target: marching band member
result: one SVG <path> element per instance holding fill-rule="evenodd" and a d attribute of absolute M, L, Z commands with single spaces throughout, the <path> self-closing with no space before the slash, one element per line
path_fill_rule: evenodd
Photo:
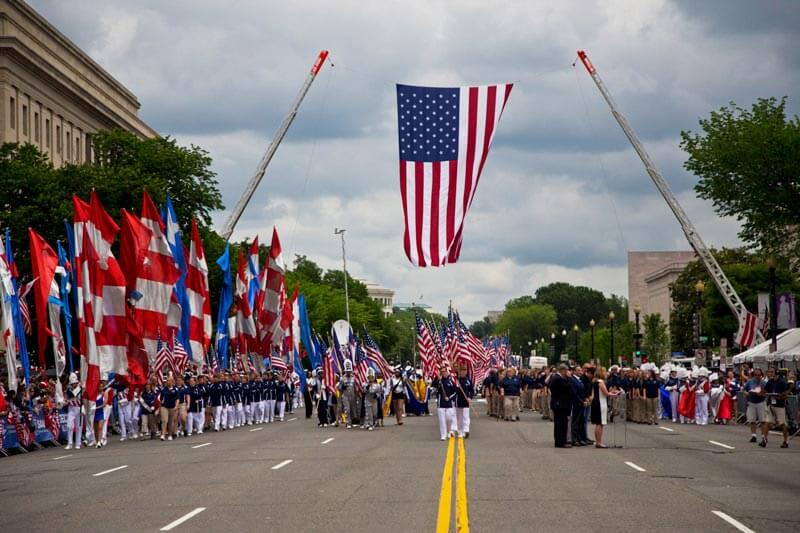
<path fill-rule="evenodd" d="M 289 395 L 289 389 L 283 374 L 280 374 L 276 386 L 276 403 L 278 411 L 278 420 L 282 422 L 284 421 L 285 410 L 287 399 Z"/>
<path fill-rule="evenodd" d="M 213 409 L 214 431 L 218 432 L 222 428 L 224 428 L 224 414 L 225 410 L 224 399 L 224 388 L 218 373 L 213 376 L 213 381 L 209 387 L 209 396 L 210 404 Z"/>
<path fill-rule="evenodd" d="M 432 385 L 437 391 L 437 406 L 440 434 L 440 439 L 444 441 L 449 436 L 453 436 L 455 424 L 454 407 L 456 395 L 456 385 L 451 377 L 447 366 L 443 365 L 440 368 L 440 376 L 433 380 Z"/>
<path fill-rule="evenodd" d="M 265 415 L 266 423 L 273 423 L 275 418 L 275 412 L 277 393 L 277 383 L 272 371 L 267 371 L 267 376 L 264 382 L 265 395 L 266 399 L 266 411 Z"/>
<path fill-rule="evenodd" d="M 77 376 L 74 372 L 69 374 L 69 384 L 66 394 L 66 398 L 68 407 L 67 412 L 67 445 L 64 449 L 69 450 L 73 448 L 73 441 L 75 449 L 80 449 L 81 445 L 81 411 L 82 389 Z"/>
<path fill-rule="evenodd" d="M 312 394 L 316 405 L 318 418 L 318 427 L 327 427 L 330 422 L 329 417 L 329 409 L 328 402 L 330 393 L 325 386 L 324 381 L 323 369 L 318 369 L 314 371 L 315 379 L 313 385 Z"/>
<path fill-rule="evenodd" d="M 680 393 L 679 390 L 680 383 L 677 377 L 677 369 L 672 368 L 669 373 L 669 377 L 666 382 L 665 389 L 669 394 L 671 411 L 671 419 L 675 424 L 678 420 L 678 405 Z"/>
<path fill-rule="evenodd" d="M 707 379 L 708 371 L 705 367 L 701 367 L 697 372 L 698 378 L 692 388 L 695 394 L 695 420 L 698 425 L 707 425 L 708 421 L 708 406 L 710 385 Z"/>
<path fill-rule="evenodd" d="M 340 392 L 340 396 L 342 404 L 341 408 L 345 423 L 347 428 L 351 428 L 353 423 L 354 417 L 356 410 L 356 385 L 353 373 L 352 363 L 349 359 L 344 361 L 345 374 L 340 379 L 337 387 Z"/>
<path fill-rule="evenodd" d="M 370 367 L 367 374 L 367 382 L 364 386 L 363 391 L 365 414 L 365 425 L 367 430 L 372 431 L 374 428 L 377 411 L 381 394 L 382 388 L 376 381 L 375 371 Z"/>
<path fill-rule="evenodd" d="M 194 430 L 199 435 L 203 434 L 204 417 L 205 407 L 205 397 L 202 385 L 198 385 L 194 376 L 189 378 L 188 394 L 189 398 L 188 403 L 188 409 L 186 431 L 187 436 L 191 436 Z"/>
<path fill-rule="evenodd" d="M 407 394 L 405 381 L 402 376 L 402 371 L 399 367 L 394 370 L 394 376 L 388 380 L 390 389 L 391 400 L 395 415 L 397 425 L 403 425 L 402 419 L 405 413 L 406 394 Z"/>

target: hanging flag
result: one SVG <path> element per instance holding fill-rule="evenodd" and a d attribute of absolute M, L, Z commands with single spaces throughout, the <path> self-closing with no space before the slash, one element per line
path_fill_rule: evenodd
<path fill-rule="evenodd" d="M 755 335 L 757 319 L 756 315 L 747 311 L 744 320 L 740 319 L 739 322 L 739 329 L 738 329 L 735 342 L 742 348 L 749 348 L 753 343 L 755 339 Z"/>
<path fill-rule="evenodd" d="M 353 367 L 355 380 L 359 387 L 363 387 L 367 382 L 367 375 L 369 367 L 368 364 L 368 360 L 362 348 L 360 343 L 356 343 Z"/>
<path fill-rule="evenodd" d="M 249 250 L 247 273 L 247 278 L 249 287 L 248 292 L 248 303 L 251 310 L 256 310 L 255 304 L 260 288 L 260 283 L 259 278 L 260 274 L 259 255 L 259 248 L 258 237 L 257 235 L 250 245 Z"/>
<path fill-rule="evenodd" d="M 22 286 L 19 291 L 19 304 L 21 316 L 22 316 L 24 331 L 26 335 L 32 335 L 32 325 L 30 312 L 27 300 L 27 296 L 33 288 L 37 281 L 37 278 L 35 278 Z"/>
<path fill-rule="evenodd" d="M 480 176 L 501 115 L 513 85 L 507 84 L 472 87 L 437 88 L 403 85 L 397 84 L 400 170 L 400 186 L 405 223 L 404 248 L 409 261 L 416 266 L 440 266 L 457 261 L 460 255 L 463 228 L 467 212 L 474 198 Z"/>
<path fill-rule="evenodd" d="M 157 379 L 159 383 L 164 383 L 163 375 L 163 371 L 172 369 L 174 372 L 174 366 L 173 357 L 168 345 L 162 341 L 159 331 L 156 341 L 157 353 L 155 363 L 155 370 Z"/>
<path fill-rule="evenodd" d="M 282 257 L 280 243 L 277 231 L 274 227 L 269 253 L 266 275 L 262 275 L 262 303 L 258 315 L 260 330 L 259 334 L 263 352 L 270 353 L 272 345 L 279 345 L 282 340 L 281 316 L 285 300 L 285 287 L 284 283 L 285 267 Z"/>
<path fill-rule="evenodd" d="M 297 373 L 299 380 L 299 386 L 301 393 L 305 392 L 306 386 L 307 386 L 305 372 L 300 359 L 299 354 L 295 349 L 293 356 L 293 370 Z"/>
<path fill-rule="evenodd" d="M 7 243 L 0 237 L 0 309 L 2 313 L 0 317 L 0 347 L 5 353 L 5 360 L 8 377 L 8 384 L 9 390 L 18 391 L 17 369 L 19 364 L 17 354 L 21 356 L 19 348 L 25 345 L 18 342 L 18 335 L 24 338 L 24 333 L 18 327 L 16 322 L 12 303 L 16 293 L 16 287 L 6 252 Z M 26 383 L 29 383 L 29 375 L 26 370 Z M 7 231 L 6 238 L 10 241 L 9 233 Z M 24 370 L 28 365 L 23 365 Z"/>
<path fill-rule="evenodd" d="M 188 364 L 189 356 L 187 352 L 178 338 L 176 333 L 173 337 L 173 358 L 176 371 L 178 374 L 182 374 L 185 370 Z"/>
<path fill-rule="evenodd" d="M 60 305 L 58 286 L 55 282 L 55 272 L 58 265 L 58 256 L 41 235 L 29 228 L 29 236 L 31 251 L 31 264 L 33 275 L 40 281 L 34 295 L 38 329 L 37 341 L 39 365 L 41 369 L 45 369 L 45 355 L 48 337 L 53 331 L 54 324 L 49 324 L 48 317 L 48 300 L 52 295 L 58 303 L 56 305 Z M 56 326 L 60 331 L 60 317 L 56 314 Z M 55 360 L 58 361 L 58 353 L 55 353 Z"/>
<path fill-rule="evenodd" d="M 233 300 L 232 280 L 230 266 L 230 253 L 229 244 L 226 242 L 225 250 L 216 262 L 222 271 L 223 279 L 217 317 L 217 327 L 216 350 L 217 354 L 220 359 L 223 369 L 228 369 L 228 363 L 229 331 L 228 321 L 228 317 Z"/>
<path fill-rule="evenodd" d="M 365 329 L 365 336 L 364 345 L 367 358 L 377 367 L 384 379 L 389 379 L 393 374 L 390 366 L 382 354 L 377 344 Z"/>
<path fill-rule="evenodd" d="M 186 281 L 186 289 L 191 318 L 189 332 L 190 353 L 195 364 L 201 365 L 208 350 L 213 330 L 212 327 L 207 263 L 197 224 L 193 218 L 192 223 L 192 233 L 189 251 L 188 270 Z"/>
<path fill-rule="evenodd" d="M 191 314 L 187 291 L 187 284 L 188 268 L 186 256 L 186 249 L 183 243 L 181 229 L 170 196 L 167 195 L 165 207 L 162 212 L 162 220 L 165 230 L 165 236 L 175 264 L 179 272 L 179 276 L 174 285 L 173 292 L 176 301 L 180 309 L 179 325 L 176 334 L 182 345 L 190 352 L 191 348 L 190 340 Z M 202 360 L 202 353 L 198 359 Z"/>

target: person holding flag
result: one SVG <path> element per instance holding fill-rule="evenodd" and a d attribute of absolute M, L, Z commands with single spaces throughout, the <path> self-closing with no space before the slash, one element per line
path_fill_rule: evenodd
<path fill-rule="evenodd" d="M 454 408 L 457 391 L 456 385 L 450 374 L 450 370 L 446 364 L 441 364 L 439 370 L 439 376 L 433 380 L 432 386 L 437 392 L 437 408 L 440 434 L 440 438 L 443 442 L 450 436 L 455 435 L 455 417 Z"/>

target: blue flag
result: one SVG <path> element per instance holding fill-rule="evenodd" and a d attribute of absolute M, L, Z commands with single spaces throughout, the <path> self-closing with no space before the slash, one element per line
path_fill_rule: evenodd
<path fill-rule="evenodd" d="M 72 319 L 69 304 L 69 294 L 74 288 L 73 274 L 71 264 L 67 258 L 67 254 L 62 245 L 61 241 L 57 241 L 57 249 L 59 261 L 59 266 L 64 269 L 64 273 L 60 279 L 60 301 L 65 323 L 65 331 L 67 359 L 69 364 L 69 370 L 71 374 L 74 370 L 72 354 Z"/>
<path fill-rule="evenodd" d="M 304 392 L 307 386 L 306 381 L 305 371 L 301 363 L 299 355 L 297 350 L 293 350 L 294 352 L 293 366 L 295 371 L 298 375 L 300 383 L 300 388 L 301 392 Z"/>
<path fill-rule="evenodd" d="M 311 331 L 304 294 L 300 294 L 298 298 L 299 320 L 301 340 L 307 351 L 312 368 L 316 368 L 321 366 L 321 359 L 320 354 L 317 350 L 318 348 L 312 339 Z"/>
<path fill-rule="evenodd" d="M 219 303 L 217 323 L 217 342 L 216 349 L 223 369 L 228 369 L 228 347 L 229 343 L 228 332 L 228 317 L 233 300 L 232 279 L 230 265 L 230 255 L 229 244 L 226 242 L 225 250 L 216 262 L 223 272 L 223 281 L 221 294 Z"/>
<path fill-rule="evenodd" d="M 177 332 L 177 338 L 191 358 L 190 330 L 191 314 L 186 287 L 186 281 L 188 270 L 186 263 L 179 224 L 169 195 L 167 195 L 166 204 L 162 213 L 162 219 L 166 229 L 166 237 L 174 260 L 180 272 L 179 278 L 174 286 L 173 291 L 181 308 L 181 316 L 180 325 Z"/>
<path fill-rule="evenodd" d="M 19 297 L 18 284 L 16 272 L 16 267 L 13 256 L 10 234 L 10 229 L 7 228 L 5 234 L 5 246 L 6 258 L 12 275 L 11 279 L 12 283 L 11 305 L 13 326 L 19 343 L 19 353 L 24 373 L 26 386 L 30 386 L 30 364 L 27 350 L 25 333 L 22 316 L 19 303 Z"/>

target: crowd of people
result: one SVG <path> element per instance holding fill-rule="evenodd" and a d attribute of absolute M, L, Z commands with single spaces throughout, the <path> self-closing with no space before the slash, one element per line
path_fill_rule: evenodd
<path fill-rule="evenodd" d="M 787 416 L 787 405 L 791 396 L 800 396 L 800 386 L 794 374 L 785 369 L 770 368 L 765 372 L 758 368 L 742 368 L 738 375 L 733 371 L 711 373 L 704 367 L 690 369 L 668 364 L 660 368 L 648 363 L 639 368 L 624 368 L 614 365 L 607 369 L 590 364 L 579 366 L 563 364 L 557 367 L 521 370 L 519 376 L 514 368 L 492 370 L 483 382 L 483 394 L 487 401 L 487 415 L 506 420 L 518 420 L 520 411 L 527 409 L 541 413 L 543 418 L 554 421 L 554 438 L 556 447 L 567 447 L 593 445 L 598 448 L 607 448 L 603 441 L 603 428 L 615 415 L 634 423 L 657 425 L 661 419 L 670 419 L 676 423 L 704 425 L 711 423 L 723 425 L 744 418 L 751 428 L 751 442 L 766 448 L 770 430 L 777 429 L 783 432 L 782 448 L 788 447 L 789 428 L 796 411 Z M 590 422 L 595 426 L 594 439 L 588 438 Z"/>

